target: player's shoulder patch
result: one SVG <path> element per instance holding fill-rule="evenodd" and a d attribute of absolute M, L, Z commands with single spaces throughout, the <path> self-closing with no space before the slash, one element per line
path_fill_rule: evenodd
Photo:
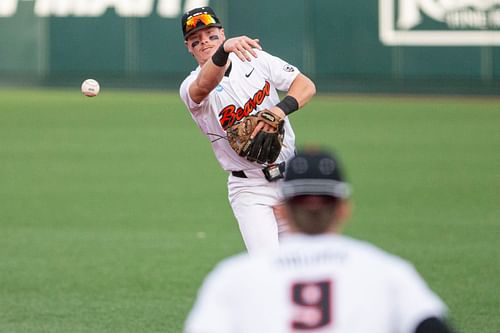
<path fill-rule="evenodd" d="M 295 67 L 287 63 L 287 65 L 286 63 L 283 67 L 283 71 L 288 72 L 294 72 L 296 70 Z"/>

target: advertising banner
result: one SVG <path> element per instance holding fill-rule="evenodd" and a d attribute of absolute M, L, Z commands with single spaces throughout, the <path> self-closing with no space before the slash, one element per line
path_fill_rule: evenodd
<path fill-rule="evenodd" d="M 123 17 L 148 17 L 155 11 L 160 17 L 173 18 L 179 16 L 186 9 L 207 5 L 210 0 L 188 0 L 184 1 L 184 8 L 182 8 L 182 0 L 73 0 L 69 1 L 65 0 L 34 0 L 34 14 L 39 17 L 46 17 L 50 16 L 61 17 L 75 16 L 76 17 L 99 17 L 105 14 L 108 9 L 114 9 L 117 15 Z M 16 14 L 19 3 L 27 0 L 0 0 L 0 17 L 10 17 Z"/>
<path fill-rule="evenodd" d="M 500 45 L 500 0 L 379 0 L 379 35 L 382 42 L 387 45 L 457 46 L 485 46 Z"/>

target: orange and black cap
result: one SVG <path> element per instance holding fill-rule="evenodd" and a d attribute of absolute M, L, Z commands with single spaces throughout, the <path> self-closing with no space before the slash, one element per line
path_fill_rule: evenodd
<path fill-rule="evenodd" d="M 209 27 L 222 27 L 220 21 L 211 7 L 206 6 L 192 9 L 183 14 L 181 21 L 184 38 L 185 40 L 193 33 L 202 29 Z"/>

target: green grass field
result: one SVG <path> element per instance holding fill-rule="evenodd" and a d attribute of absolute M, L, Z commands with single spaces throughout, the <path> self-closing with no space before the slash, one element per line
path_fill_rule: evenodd
<path fill-rule="evenodd" d="M 77 88 L 73 90 L 0 90 L 0 333 L 20 333 L 179 332 L 203 277 L 219 259 L 243 250 L 243 245 L 226 197 L 226 174 L 219 168 L 208 142 L 195 125 L 175 93 L 120 91 L 103 91 L 98 98 L 84 98 Z M 453 323 L 462 332 L 497 333 L 500 326 L 500 160 L 500 100 L 487 98 L 318 96 L 305 109 L 291 116 L 299 144 L 319 143 L 335 149 L 341 157 L 354 188 L 354 215 L 345 233 L 367 240 L 412 261 L 431 286 L 449 305 Z"/>

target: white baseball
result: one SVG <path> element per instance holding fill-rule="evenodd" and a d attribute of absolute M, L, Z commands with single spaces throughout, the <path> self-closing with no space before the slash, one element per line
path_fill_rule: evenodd
<path fill-rule="evenodd" d="M 84 95 L 88 97 L 92 97 L 97 96 L 100 90 L 100 86 L 98 82 L 96 80 L 92 79 L 87 79 L 82 83 L 81 90 Z"/>

